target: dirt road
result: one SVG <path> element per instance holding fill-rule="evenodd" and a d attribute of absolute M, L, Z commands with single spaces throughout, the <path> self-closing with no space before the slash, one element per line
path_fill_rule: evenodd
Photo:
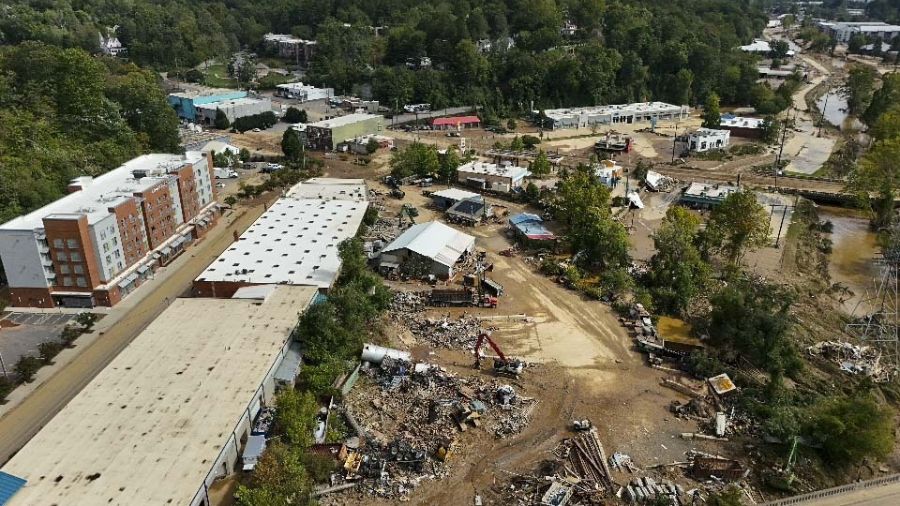
<path fill-rule="evenodd" d="M 117 323 L 98 338 L 86 345 L 76 357 L 36 389 L 17 406 L 9 411 L 0 418 L 0 463 L 4 463 L 23 446 L 117 355 L 157 316 L 165 309 L 169 301 L 183 294 L 208 264 L 232 243 L 234 230 L 241 234 L 264 210 L 260 204 L 249 208 L 240 208 L 232 223 L 223 222 L 209 233 L 202 242 L 185 252 L 185 256 L 175 262 L 181 262 L 177 271 L 159 283 L 158 287 Z"/>

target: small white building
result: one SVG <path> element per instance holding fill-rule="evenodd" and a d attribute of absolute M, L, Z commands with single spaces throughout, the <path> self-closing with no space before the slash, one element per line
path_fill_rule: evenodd
<path fill-rule="evenodd" d="M 116 36 L 117 26 L 107 29 L 107 34 L 105 37 L 102 33 L 98 33 L 99 39 L 99 46 L 102 54 L 109 56 L 116 57 L 127 53 L 127 49 Z"/>
<path fill-rule="evenodd" d="M 725 130 L 704 128 L 700 128 L 689 134 L 688 141 L 689 150 L 693 152 L 703 152 L 725 148 L 729 145 L 730 137 L 730 130 Z"/>
<path fill-rule="evenodd" d="M 553 129 L 566 128 L 589 128 L 596 125 L 629 124 L 682 119 L 689 114 L 689 107 L 676 105 L 660 102 L 643 102 L 639 103 L 553 109 L 544 110 L 543 113 L 551 123 Z M 533 110 L 534 115 L 541 114 L 541 110 Z"/>
<path fill-rule="evenodd" d="M 414 225 L 381 250 L 379 262 L 380 268 L 388 270 L 397 269 L 404 262 L 417 259 L 424 260 L 431 263 L 430 273 L 441 278 L 453 277 L 455 264 L 473 251 L 475 246 L 475 238 L 440 222 L 433 221 Z"/>
<path fill-rule="evenodd" d="M 328 99 L 334 97 L 334 88 L 318 88 L 314 86 L 304 84 L 300 82 L 276 85 L 275 95 L 286 98 L 298 100 L 300 102 L 306 102 L 316 100 Z"/>
<path fill-rule="evenodd" d="M 259 99 L 255 98 L 244 97 L 235 99 L 224 100 L 195 106 L 199 115 L 198 121 L 207 125 L 213 125 L 217 114 L 217 110 L 222 110 L 225 114 L 229 121 L 233 123 L 236 119 L 272 111 L 272 104 L 270 99 L 266 98 Z"/>
<path fill-rule="evenodd" d="M 508 161 L 501 165 L 478 161 L 473 161 L 462 165 L 457 170 L 458 182 L 480 189 L 485 189 L 502 192 L 509 192 L 517 190 L 523 186 L 525 177 L 531 174 L 526 168 L 511 165 Z"/>
<path fill-rule="evenodd" d="M 748 45 L 740 46 L 741 51 L 763 55 L 767 55 L 774 50 L 771 45 L 767 40 L 757 39 Z M 795 55 L 795 51 L 789 49 L 786 54 L 791 57 Z"/>

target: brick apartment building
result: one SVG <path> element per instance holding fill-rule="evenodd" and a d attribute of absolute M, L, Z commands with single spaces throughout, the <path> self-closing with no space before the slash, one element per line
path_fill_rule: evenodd
<path fill-rule="evenodd" d="M 201 236 L 216 221 L 217 211 L 211 158 L 198 152 L 189 152 L 184 155 L 151 154 L 138 157 L 97 178 L 85 177 L 75 178 L 68 187 L 69 194 L 39 209 L 0 225 L 0 254 L 10 287 L 10 305 L 22 307 L 89 307 L 114 305 L 153 274 L 154 270 L 176 258 L 189 243 Z"/>

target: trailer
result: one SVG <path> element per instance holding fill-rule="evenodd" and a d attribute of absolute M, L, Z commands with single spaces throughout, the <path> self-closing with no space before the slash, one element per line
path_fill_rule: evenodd
<path fill-rule="evenodd" d="M 470 289 L 435 289 L 430 292 L 429 301 L 430 305 L 435 306 L 472 306 L 497 308 L 497 298 L 492 296 L 487 295 L 479 297 L 477 293 Z"/>
<path fill-rule="evenodd" d="M 248 439 L 242 455 L 242 469 L 245 471 L 250 471 L 254 470 L 258 462 L 266 447 L 266 436 L 262 435 L 251 435 Z"/>

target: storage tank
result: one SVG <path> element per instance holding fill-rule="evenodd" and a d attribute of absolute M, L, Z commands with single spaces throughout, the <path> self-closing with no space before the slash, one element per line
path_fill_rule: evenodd
<path fill-rule="evenodd" d="M 361 355 L 362 360 L 376 364 L 380 364 L 386 356 L 393 359 L 402 360 L 409 362 L 411 362 L 411 353 L 367 343 L 365 343 Z"/>

